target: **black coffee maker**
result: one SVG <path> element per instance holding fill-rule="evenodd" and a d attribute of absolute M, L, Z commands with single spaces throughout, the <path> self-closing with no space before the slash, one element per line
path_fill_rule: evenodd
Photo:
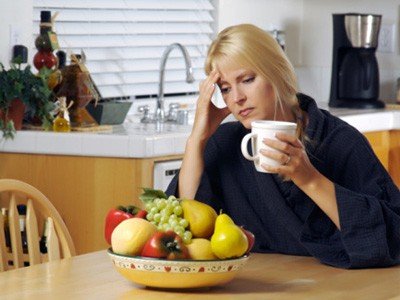
<path fill-rule="evenodd" d="M 377 60 L 375 54 L 378 43 L 378 38 L 381 21 L 381 15 L 350 13 L 345 14 L 333 14 L 333 58 L 331 84 L 329 107 L 357 108 L 382 108 L 386 105 L 378 99 L 379 95 L 379 72 Z"/>

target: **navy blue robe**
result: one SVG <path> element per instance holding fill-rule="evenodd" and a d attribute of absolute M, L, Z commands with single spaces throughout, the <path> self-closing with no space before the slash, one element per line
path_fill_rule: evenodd
<path fill-rule="evenodd" d="M 313 256 L 323 263 L 342 268 L 358 268 L 390 266 L 400 262 L 400 192 L 374 153 L 365 137 L 353 127 L 328 112 L 318 108 L 314 100 L 307 96 L 299 94 L 300 108 L 308 112 L 309 122 L 305 131 L 310 140 L 305 146 L 311 162 L 319 172 L 334 182 L 341 229 L 337 229 L 335 225 L 319 207 L 291 181 L 284 182 L 278 175 L 257 172 L 252 161 L 245 160 L 240 149 L 241 140 L 249 131 L 239 122 L 222 123 L 209 140 L 204 153 L 205 169 L 195 198 L 214 207 L 218 213 L 221 209 L 233 218 L 236 224 L 241 225 L 254 233 L 256 238 L 253 252 L 281 253 L 295 255 Z M 171 195 L 177 193 L 178 175 L 176 175 L 165 193 Z"/>

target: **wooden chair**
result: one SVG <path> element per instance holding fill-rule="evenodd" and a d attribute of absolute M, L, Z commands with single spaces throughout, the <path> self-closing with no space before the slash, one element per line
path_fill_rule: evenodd
<path fill-rule="evenodd" d="M 28 263 L 30 266 L 44 262 L 51 261 L 63 258 L 68 258 L 75 255 L 75 248 L 72 239 L 64 222 L 54 206 L 41 192 L 34 187 L 21 181 L 10 179 L 0 179 L 0 207 L 4 208 L 8 208 L 8 224 L 5 223 L 6 218 L 0 212 L 0 271 L 4 271 L 22 267 Z M 19 220 L 20 216 L 17 209 L 20 204 L 26 205 L 26 235 L 27 247 L 23 250 Z M 39 245 L 44 226 L 47 220 L 47 253 L 44 254 L 40 252 Z M 10 239 L 7 247 L 6 242 L 6 231 L 8 231 Z"/>

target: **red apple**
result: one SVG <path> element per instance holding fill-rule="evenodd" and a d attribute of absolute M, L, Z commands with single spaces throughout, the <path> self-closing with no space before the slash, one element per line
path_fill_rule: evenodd
<path fill-rule="evenodd" d="M 254 245 L 255 239 L 255 237 L 253 233 L 247 230 L 242 226 L 240 228 L 245 234 L 248 240 L 248 246 L 247 250 L 245 254 L 249 254 Z"/>

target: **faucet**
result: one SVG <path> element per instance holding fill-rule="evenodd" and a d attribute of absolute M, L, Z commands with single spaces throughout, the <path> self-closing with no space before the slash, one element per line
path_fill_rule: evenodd
<path fill-rule="evenodd" d="M 165 122 L 164 98 L 164 78 L 165 70 L 167 59 L 171 51 L 175 48 L 180 49 L 183 55 L 185 61 L 186 71 L 186 83 L 190 83 L 194 82 L 193 72 L 191 62 L 191 60 L 186 48 L 182 44 L 178 43 L 173 43 L 167 47 L 162 56 L 161 61 L 160 68 L 159 85 L 159 89 L 157 101 L 157 105 L 155 115 L 155 122 Z"/>

